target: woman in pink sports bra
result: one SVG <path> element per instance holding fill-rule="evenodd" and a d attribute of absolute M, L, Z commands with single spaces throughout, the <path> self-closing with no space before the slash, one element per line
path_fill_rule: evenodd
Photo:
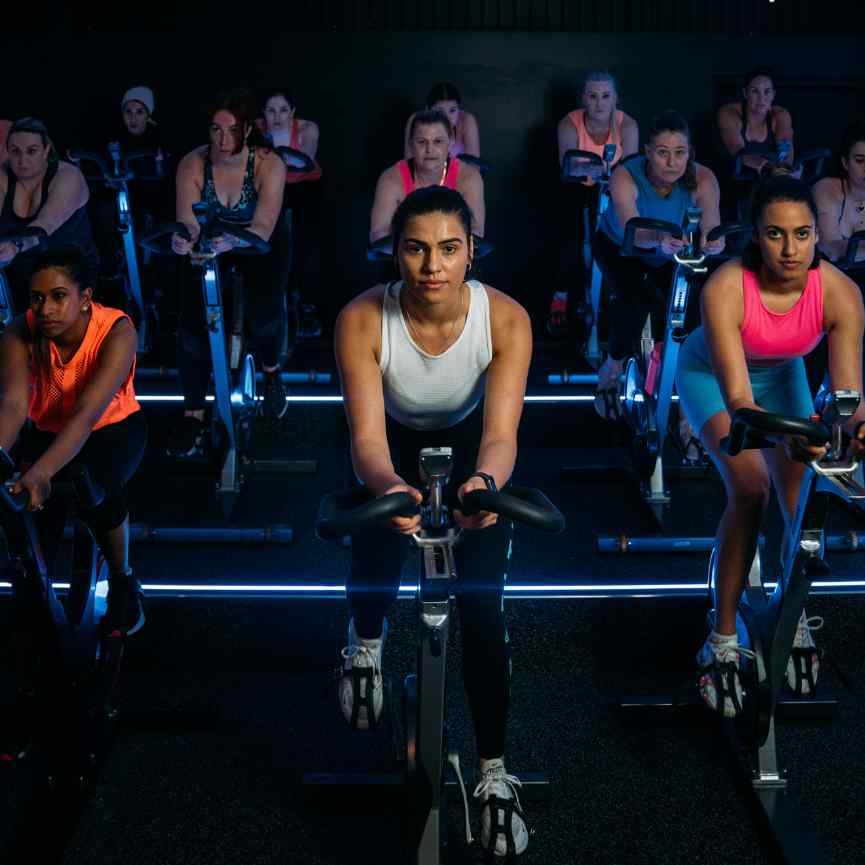
<path fill-rule="evenodd" d="M 481 174 L 476 168 L 450 156 L 450 151 L 453 140 L 453 130 L 446 116 L 438 111 L 419 111 L 412 117 L 410 131 L 411 157 L 397 162 L 381 174 L 377 183 L 370 223 L 370 241 L 375 242 L 390 235 L 392 218 L 401 201 L 417 188 L 438 185 L 454 189 L 462 194 L 472 213 L 472 233 L 481 239 L 484 235 L 485 221 L 484 190 Z"/>
<path fill-rule="evenodd" d="M 298 151 L 312 162 L 313 168 L 305 170 L 304 162 L 287 154 L 281 155 L 287 167 L 280 225 L 288 219 L 291 230 L 272 238 L 271 243 L 275 256 L 282 261 L 279 272 L 285 275 L 286 285 L 296 305 L 297 336 L 302 337 L 320 336 L 321 328 L 316 302 L 321 291 L 322 221 L 321 168 L 316 159 L 319 142 L 319 127 L 314 121 L 297 118 L 295 97 L 287 88 L 264 91 L 259 128 L 275 147 L 286 146 Z"/>
<path fill-rule="evenodd" d="M 721 474 L 728 499 L 717 533 L 717 605 L 715 624 L 697 658 L 701 696 L 708 705 L 731 718 L 741 710 L 742 688 L 738 672 L 740 650 L 736 637 L 736 610 L 743 583 L 755 553 L 762 514 L 769 500 L 770 483 L 774 486 L 787 525 L 794 515 L 807 462 L 824 453 L 803 438 L 789 437 L 772 449 L 743 451 L 733 458 L 720 451 L 720 441 L 730 431 L 730 416 L 740 407 L 808 417 L 814 409 L 802 358 L 827 335 L 829 347 L 829 374 L 831 390 L 848 389 L 862 393 L 863 306 L 859 290 L 845 274 L 817 256 L 817 210 L 808 185 L 789 176 L 772 176 L 755 189 L 751 218 L 755 234 L 741 261 L 733 260 L 716 270 L 702 291 L 702 326 L 691 333 L 680 352 L 677 375 L 680 404 Z M 812 681 L 816 681 L 819 661 L 804 611 L 793 646 L 805 651 L 804 659 L 791 657 L 786 676 L 790 687 L 806 694 L 810 686 L 796 675 L 795 663 L 811 665 Z M 854 438 L 851 448 L 856 455 L 863 453 L 865 406 L 862 402 L 847 426 Z M 719 695 L 716 682 L 720 682 L 724 695 Z"/>
<path fill-rule="evenodd" d="M 433 85 L 427 95 L 425 102 L 426 110 L 440 111 L 447 117 L 455 134 L 450 149 L 450 156 L 455 159 L 462 154 L 480 158 L 479 127 L 475 115 L 465 110 L 462 99 L 456 87 L 448 82 L 440 82 Z M 416 114 L 412 114 L 406 124 L 404 139 L 404 152 L 406 160 L 412 158 L 410 129 Z"/>

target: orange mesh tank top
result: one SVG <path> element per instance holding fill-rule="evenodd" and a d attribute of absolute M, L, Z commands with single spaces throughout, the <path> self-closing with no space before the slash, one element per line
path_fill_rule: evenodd
<path fill-rule="evenodd" d="M 82 343 L 69 361 L 64 363 L 55 344 L 48 339 L 50 358 L 49 369 L 31 367 L 29 415 L 39 429 L 56 433 L 61 431 L 74 409 L 83 391 L 94 375 L 102 343 L 117 321 L 128 316 L 123 311 L 91 303 L 92 314 Z M 134 358 L 129 374 L 93 428 L 94 430 L 121 421 L 140 409 L 134 390 L 135 359 Z M 31 333 L 35 331 L 33 311 L 27 310 L 26 321 Z"/>

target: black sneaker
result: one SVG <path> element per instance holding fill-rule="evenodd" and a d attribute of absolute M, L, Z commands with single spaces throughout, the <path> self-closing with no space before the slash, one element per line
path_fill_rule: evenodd
<path fill-rule="evenodd" d="M 183 417 L 170 434 L 170 439 L 165 451 L 169 457 L 179 459 L 194 459 L 206 457 L 206 449 L 207 427 L 204 421 L 188 415 Z"/>
<path fill-rule="evenodd" d="M 102 630 L 107 635 L 112 635 L 118 632 L 127 636 L 134 634 L 142 628 L 145 622 L 145 617 L 143 605 L 144 594 L 137 579 L 133 578 L 131 572 L 127 575 L 109 575 L 109 586 L 106 612 L 102 620 Z"/>
<path fill-rule="evenodd" d="M 299 310 L 299 317 L 297 334 L 299 338 L 314 338 L 321 335 L 322 329 L 315 305 L 311 304 L 301 304 Z"/>
<path fill-rule="evenodd" d="M 278 420 L 284 417 L 288 408 L 287 395 L 279 370 L 271 373 L 266 372 L 264 376 L 263 409 L 265 416 L 274 420 Z"/>

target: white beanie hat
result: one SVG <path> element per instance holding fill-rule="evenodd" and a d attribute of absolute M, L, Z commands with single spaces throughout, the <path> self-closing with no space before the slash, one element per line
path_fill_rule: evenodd
<path fill-rule="evenodd" d="M 144 105 L 147 110 L 149 115 L 153 115 L 155 102 L 153 92 L 149 87 L 143 86 L 139 86 L 128 89 L 122 98 L 121 107 L 122 111 L 128 102 L 134 100 L 139 102 Z"/>

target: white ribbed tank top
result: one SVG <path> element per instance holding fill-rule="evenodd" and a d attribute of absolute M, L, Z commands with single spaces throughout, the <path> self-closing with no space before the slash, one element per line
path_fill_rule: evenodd
<path fill-rule="evenodd" d="M 384 401 L 387 414 L 403 425 L 418 430 L 447 429 L 462 420 L 478 405 L 484 393 L 486 371 L 492 359 L 489 299 L 483 285 L 474 279 L 465 282 L 469 290 L 469 308 L 463 330 L 457 340 L 440 355 L 430 355 L 415 344 L 403 315 L 399 299 L 403 281 L 393 282 L 386 287 L 383 298 L 380 369 L 382 373 Z"/>

